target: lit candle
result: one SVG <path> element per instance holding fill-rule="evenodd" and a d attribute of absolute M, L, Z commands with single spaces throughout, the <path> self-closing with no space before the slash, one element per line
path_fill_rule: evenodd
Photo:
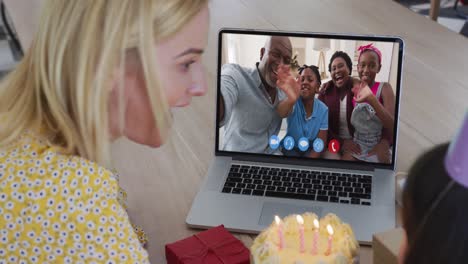
<path fill-rule="evenodd" d="M 300 252 L 303 253 L 305 252 L 304 241 L 304 221 L 301 215 L 297 215 L 296 218 L 299 225 L 299 229 L 300 243 Z"/>
<path fill-rule="evenodd" d="M 334 232 L 332 227 L 330 226 L 332 225 L 327 225 L 327 230 L 329 234 L 328 243 L 328 248 L 326 254 L 326 255 L 330 255 L 332 250 L 332 244 L 333 234 Z"/>
<path fill-rule="evenodd" d="M 314 231 L 313 244 L 312 253 L 313 255 L 317 255 L 318 253 L 318 245 L 319 227 L 319 221 L 316 219 L 315 218 L 313 222 L 315 230 Z"/>
<path fill-rule="evenodd" d="M 283 228 L 280 217 L 276 215 L 275 217 L 275 221 L 277 226 L 279 241 L 279 247 L 280 251 L 282 248 L 283 250 L 284 244 Z"/>

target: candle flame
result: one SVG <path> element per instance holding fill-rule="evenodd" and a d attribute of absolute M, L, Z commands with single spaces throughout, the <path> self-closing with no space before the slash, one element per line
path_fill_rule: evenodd
<path fill-rule="evenodd" d="M 276 225 L 279 225 L 281 221 L 280 217 L 276 215 L 275 214 L 275 219 Z"/>
<path fill-rule="evenodd" d="M 330 236 L 333 235 L 334 231 L 332 227 L 330 226 L 332 225 L 327 225 L 327 230 Z"/>
<path fill-rule="evenodd" d="M 314 219 L 313 222 L 315 228 L 318 229 L 319 229 L 319 221 L 316 219 Z"/>
<path fill-rule="evenodd" d="M 304 222 L 303 217 L 301 215 L 297 215 L 296 218 L 298 223 L 302 225 Z"/>

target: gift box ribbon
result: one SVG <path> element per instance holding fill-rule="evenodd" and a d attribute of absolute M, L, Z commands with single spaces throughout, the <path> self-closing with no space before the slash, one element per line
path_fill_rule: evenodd
<path fill-rule="evenodd" d="M 240 243 L 240 241 L 239 241 L 233 237 L 221 243 L 217 243 L 216 245 L 210 245 L 207 243 L 201 238 L 196 234 L 193 236 L 198 239 L 204 246 L 204 249 L 194 254 L 190 254 L 182 256 L 180 259 L 181 261 L 185 260 L 196 259 L 201 258 L 203 264 L 204 259 L 211 253 L 215 256 L 224 264 L 229 264 L 222 258 L 225 257 L 235 256 L 239 254 L 240 254 L 246 250 L 246 249 L 247 248 L 243 247 L 241 249 L 234 252 L 229 252 L 229 254 L 220 254 L 217 250 L 225 246 L 236 243 Z"/>

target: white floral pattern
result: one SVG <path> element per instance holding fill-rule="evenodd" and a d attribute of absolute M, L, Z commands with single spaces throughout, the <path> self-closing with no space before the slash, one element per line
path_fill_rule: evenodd
<path fill-rule="evenodd" d="M 117 181 L 112 172 L 94 163 L 79 157 L 60 154 L 59 149 L 48 144 L 29 132 L 21 136 L 15 143 L 0 149 L 0 263 L 148 263 L 148 255 L 139 241 L 139 237 L 146 238 L 144 234 L 135 232 L 124 207 L 118 202 L 127 196 L 119 187 Z"/>

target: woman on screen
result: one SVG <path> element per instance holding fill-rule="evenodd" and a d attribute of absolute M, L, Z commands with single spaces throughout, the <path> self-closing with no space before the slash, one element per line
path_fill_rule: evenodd
<path fill-rule="evenodd" d="M 341 159 L 344 152 L 359 152 L 359 146 L 353 142 L 352 137 L 354 133 L 354 127 L 352 127 L 350 120 L 353 107 L 352 100 L 353 96 L 352 89 L 353 83 L 351 75 L 352 69 L 352 61 L 348 54 L 342 51 L 338 51 L 333 54 L 328 67 L 332 80 L 324 84 L 320 90 L 318 99 L 327 105 L 329 112 L 329 121 L 328 138 L 327 142 L 334 145 L 331 147 L 337 151 L 333 152 L 327 151 L 324 158 Z M 335 145 L 333 142 L 337 142 Z"/>

